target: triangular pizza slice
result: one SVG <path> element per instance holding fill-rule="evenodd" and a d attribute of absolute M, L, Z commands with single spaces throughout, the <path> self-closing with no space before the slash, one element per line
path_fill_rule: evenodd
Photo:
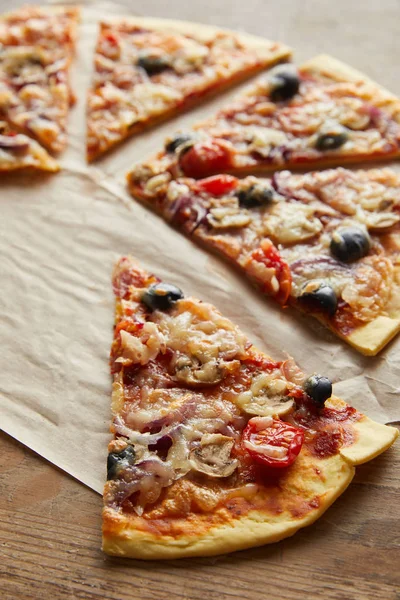
<path fill-rule="evenodd" d="M 65 53 L 74 54 L 77 35 L 77 27 L 80 17 L 80 8 L 76 6 L 53 6 L 27 5 L 13 11 L 3 14 L 0 19 L 0 43 L 5 46 L 39 46 L 44 49 Z"/>
<path fill-rule="evenodd" d="M 14 131 L 8 127 L 6 123 L 0 123 L 0 173 L 5 173 L 18 170 L 36 170 L 56 172 L 60 169 L 58 164 L 39 143 L 25 135 Z"/>
<path fill-rule="evenodd" d="M 146 559 L 158 559 L 213 555 L 278 541 L 315 521 L 349 485 L 355 473 L 355 466 L 373 458 L 390 446 L 398 435 L 397 429 L 376 423 L 332 395 L 332 385 L 327 377 L 320 375 L 305 376 L 292 360 L 277 361 L 257 350 L 240 330 L 214 307 L 184 293 L 172 283 L 164 283 L 128 258 L 122 258 L 116 266 L 113 282 L 117 299 L 115 332 L 111 355 L 111 366 L 114 379 L 112 403 L 114 437 L 109 446 L 103 516 L 103 548 L 108 554 Z"/>
<path fill-rule="evenodd" d="M 291 53 L 290 49 L 284 45 L 246 34 L 241 34 L 209 26 L 177 21 L 134 17 L 101 23 L 95 56 L 95 74 L 92 88 L 89 93 L 87 115 L 87 153 L 89 162 L 94 160 L 121 141 L 145 128 L 174 115 L 212 93 L 218 93 L 225 87 L 269 66 L 289 58 Z"/>
<path fill-rule="evenodd" d="M 129 185 L 133 195 L 147 203 L 167 220 L 192 238 L 222 255 L 237 266 L 260 289 L 283 305 L 290 304 L 316 317 L 342 338 L 364 354 L 375 355 L 400 331 L 400 174 L 388 168 L 357 171 L 338 168 L 304 174 L 293 174 L 288 171 L 277 172 L 271 180 L 248 176 L 240 180 L 230 175 L 220 175 L 198 180 L 186 178 L 171 179 L 170 172 L 152 174 L 149 170 L 136 170 L 129 176 Z"/>
<path fill-rule="evenodd" d="M 66 125 L 69 108 L 74 99 L 69 82 L 69 69 L 74 48 L 79 12 L 76 7 L 25 7 L 0 18 L 0 117 L 8 121 L 12 127 L 35 138 L 50 151 L 58 152 L 64 149 L 67 140 Z"/>
<path fill-rule="evenodd" d="M 284 168 L 309 168 L 399 157 L 400 151 L 400 100 L 358 71 L 329 56 L 321 55 L 309 61 L 298 69 L 292 65 L 280 65 L 261 78 L 234 101 L 223 108 L 213 117 L 195 126 L 194 131 L 182 131 L 166 142 L 165 149 L 151 162 L 159 165 L 160 171 L 167 168 L 176 175 L 184 175 L 199 178 L 222 172 L 229 172 L 236 175 L 273 171 Z"/>

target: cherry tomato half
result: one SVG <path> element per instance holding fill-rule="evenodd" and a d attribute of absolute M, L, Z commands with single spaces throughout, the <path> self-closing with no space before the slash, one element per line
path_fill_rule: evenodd
<path fill-rule="evenodd" d="M 277 468 L 288 467 L 295 461 L 301 449 L 304 439 L 304 434 L 302 430 L 291 425 L 283 421 L 269 417 L 257 417 L 250 419 L 242 435 L 242 444 L 244 448 L 250 455 L 255 462 L 265 466 Z"/>
<path fill-rule="evenodd" d="M 271 295 L 281 304 L 285 304 L 290 294 L 292 279 L 289 265 L 283 260 L 274 244 L 265 238 L 261 244 L 252 254 L 252 259 L 262 263 L 267 267 L 275 269 L 275 276 L 279 286 L 278 292 L 272 288 L 266 289 L 266 292 Z"/>
<path fill-rule="evenodd" d="M 226 194 L 230 192 L 236 188 L 238 184 L 238 180 L 234 177 L 229 175 L 214 175 L 216 176 L 209 177 L 205 179 L 202 179 L 196 182 L 196 187 L 199 191 L 203 191 L 212 195 L 216 196 L 220 196 Z"/>
<path fill-rule="evenodd" d="M 227 170 L 231 165 L 231 159 L 228 147 L 222 141 L 209 139 L 209 141 L 196 143 L 188 150 L 181 155 L 179 162 L 181 168 L 186 176 L 198 179 Z"/>

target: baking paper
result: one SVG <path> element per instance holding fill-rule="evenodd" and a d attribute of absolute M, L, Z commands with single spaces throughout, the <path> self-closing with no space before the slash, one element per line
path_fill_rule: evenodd
<path fill-rule="evenodd" d="M 126 1 L 125 5 L 89 3 L 84 6 L 78 52 L 73 72 L 73 82 L 78 98 L 70 119 L 70 146 L 61 159 L 63 169 L 58 175 L 6 176 L 0 181 L 0 261 L 1 285 L 0 334 L 0 389 L 1 427 L 8 433 L 94 490 L 101 492 L 105 476 L 106 449 L 109 438 L 111 380 L 108 367 L 108 357 L 112 334 L 114 302 L 110 282 L 113 264 L 121 254 L 132 254 L 148 269 L 192 294 L 213 303 L 238 324 L 257 346 L 279 359 L 286 352 L 294 357 L 305 372 L 324 373 L 337 383 L 333 391 L 378 421 L 389 422 L 400 418 L 398 395 L 400 384 L 400 338 L 391 344 L 376 358 L 363 357 L 340 341 L 316 322 L 290 310 L 283 311 L 258 293 L 224 262 L 201 249 L 172 229 L 159 218 L 131 199 L 125 188 L 125 173 L 131 166 L 160 148 L 164 138 L 178 128 L 188 126 L 223 104 L 237 89 L 121 146 L 103 160 L 90 167 L 85 165 L 84 120 L 85 91 L 89 85 L 98 20 L 108 15 L 143 14 L 144 3 Z M 297 59 L 302 60 L 320 51 L 330 51 L 366 72 L 400 94 L 400 83 L 391 67 L 397 60 L 397 56 L 381 67 L 379 57 L 363 55 L 364 46 L 338 45 L 339 29 L 334 46 L 329 48 L 317 22 L 315 38 L 310 37 L 311 26 L 299 16 L 299 29 L 288 12 L 282 9 L 284 21 L 262 26 L 256 13 L 233 6 L 228 0 L 218 4 L 218 13 L 212 1 L 183 4 L 170 0 L 167 8 L 160 2 L 145 2 L 150 16 L 192 19 L 242 29 L 298 46 Z M 369 26 L 372 40 L 382 36 L 381 50 L 390 49 L 379 29 L 373 21 Z M 8 2 L 0 0 L 0 9 L 8 8 Z"/>

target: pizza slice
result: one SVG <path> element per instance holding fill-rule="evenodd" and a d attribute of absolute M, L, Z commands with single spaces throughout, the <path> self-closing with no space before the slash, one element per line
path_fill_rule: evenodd
<path fill-rule="evenodd" d="M 69 81 L 69 70 L 76 37 L 76 31 L 79 14 L 78 9 L 71 7 L 25 7 L 0 18 L 0 117 L 9 122 L 11 126 L 21 132 L 33 137 L 49 150 L 53 152 L 60 152 L 66 146 L 66 123 L 69 109 L 74 100 Z"/>
<path fill-rule="evenodd" d="M 283 45 L 246 34 L 241 34 L 209 26 L 177 21 L 134 17 L 101 23 L 95 56 L 95 73 L 92 88 L 89 92 L 87 114 L 87 160 L 92 161 L 124 139 L 160 121 L 170 117 L 212 93 L 218 93 L 225 87 L 249 76 L 255 72 L 289 58 L 291 54 L 290 49 Z"/>
<path fill-rule="evenodd" d="M 271 180 L 248 176 L 241 180 L 229 175 L 219 175 L 197 180 L 182 177 L 172 181 L 170 172 L 151 174 L 149 170 L 136 170 L 129 176 L 129 186 L 133 195 L 148 204 L 168 221 L 195 240 L 214 250 L 232 262 L 265 293 L 284 305 L 290 304 L 316 317 L 342 338 L 364 354 L 375 355 L 400 331 L 400 175 L 389 168 L 355 171 L 338 168 L 304 174 L 293 174 L 288 171 L 277 172 Z"/>
<path fill-rule="evenodd" d="M 284 168 L 311 168 L 372 160 L 397 158 L 400 153 L 400 101 L 392 94 L 356 70 L 329 56 L 320 55 L 298 68 L 292 65 L 280 65 L 271 71 L 232 103 L 220 110 L 215 117 L 197 125 L 193 131 L 184 131 L 167 140 L 165 148 L 150 163 L 160 169 L 169 169 L 175 176 L 184 175 L 200 179 L 223 171 L 238 175 L 274 171 Z"/>
<path fill-rule="evenodd" d="M 59 165 L 47 152 L 39 143 L 25 135 L 11 130 L 6 123 L 0 123 L 0 173 L 5 173 L 17 170 L 36 170 L 54 172 L 59 171 Z"/>
<path fill-rule="evenodd" d="M 44 49 L 65 53 L 74 54 L 77 35 L 77 27 L 80 17 L 80 10 L 78 6 L 52 6 L 26 5 L 14 11 L 2 15 L 0 19 L 0 44 L 7 46 L 39 46 Z"/>
<path fill-rule="evenodd" d="M 306 377 L 292 360 L 276 361 L 257 350 L 238 328 L 211 305 L 184 295 L 180 289 L 144 271 L 129 258 L 123 258 L 116 266 L 112 283 L 117 297 L 115 334 L 111 354 L 111 366 L 114 379 L 112 403 L 114 440 L 109 445 L 103 516 L 103 550 L 109 554 L 146 559 L 159 559 L 213 555 L 278 541 L 315 521 L 348 486 L 355 473 L 355 466 L 372 459 L 390 446 L 398 435 L 397 429 L 376 423 L 332 395 L 332 385 L 328 378 L 317 374 Z"/>

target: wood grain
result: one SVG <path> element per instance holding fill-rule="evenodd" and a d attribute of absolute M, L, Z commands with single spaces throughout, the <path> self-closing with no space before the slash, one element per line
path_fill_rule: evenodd
<path fill-rule="evenodd" d="M 3 600 L 123 599 L 158 600 L 165 598 L 176 600 L 263 600 L 267 598 L 285 600 L 320 598 L 328 600 L 400 600 L 400 443 L 370 463 L 358 468 L 356 478 L 347 491 L 318 522 L 289 539 L 274 545 L 215 558 L 143 563 L 139 561 L 106 557 L 100 550 L 101 498 L 6 435 L 0 434 L 0 595 Z"/>

